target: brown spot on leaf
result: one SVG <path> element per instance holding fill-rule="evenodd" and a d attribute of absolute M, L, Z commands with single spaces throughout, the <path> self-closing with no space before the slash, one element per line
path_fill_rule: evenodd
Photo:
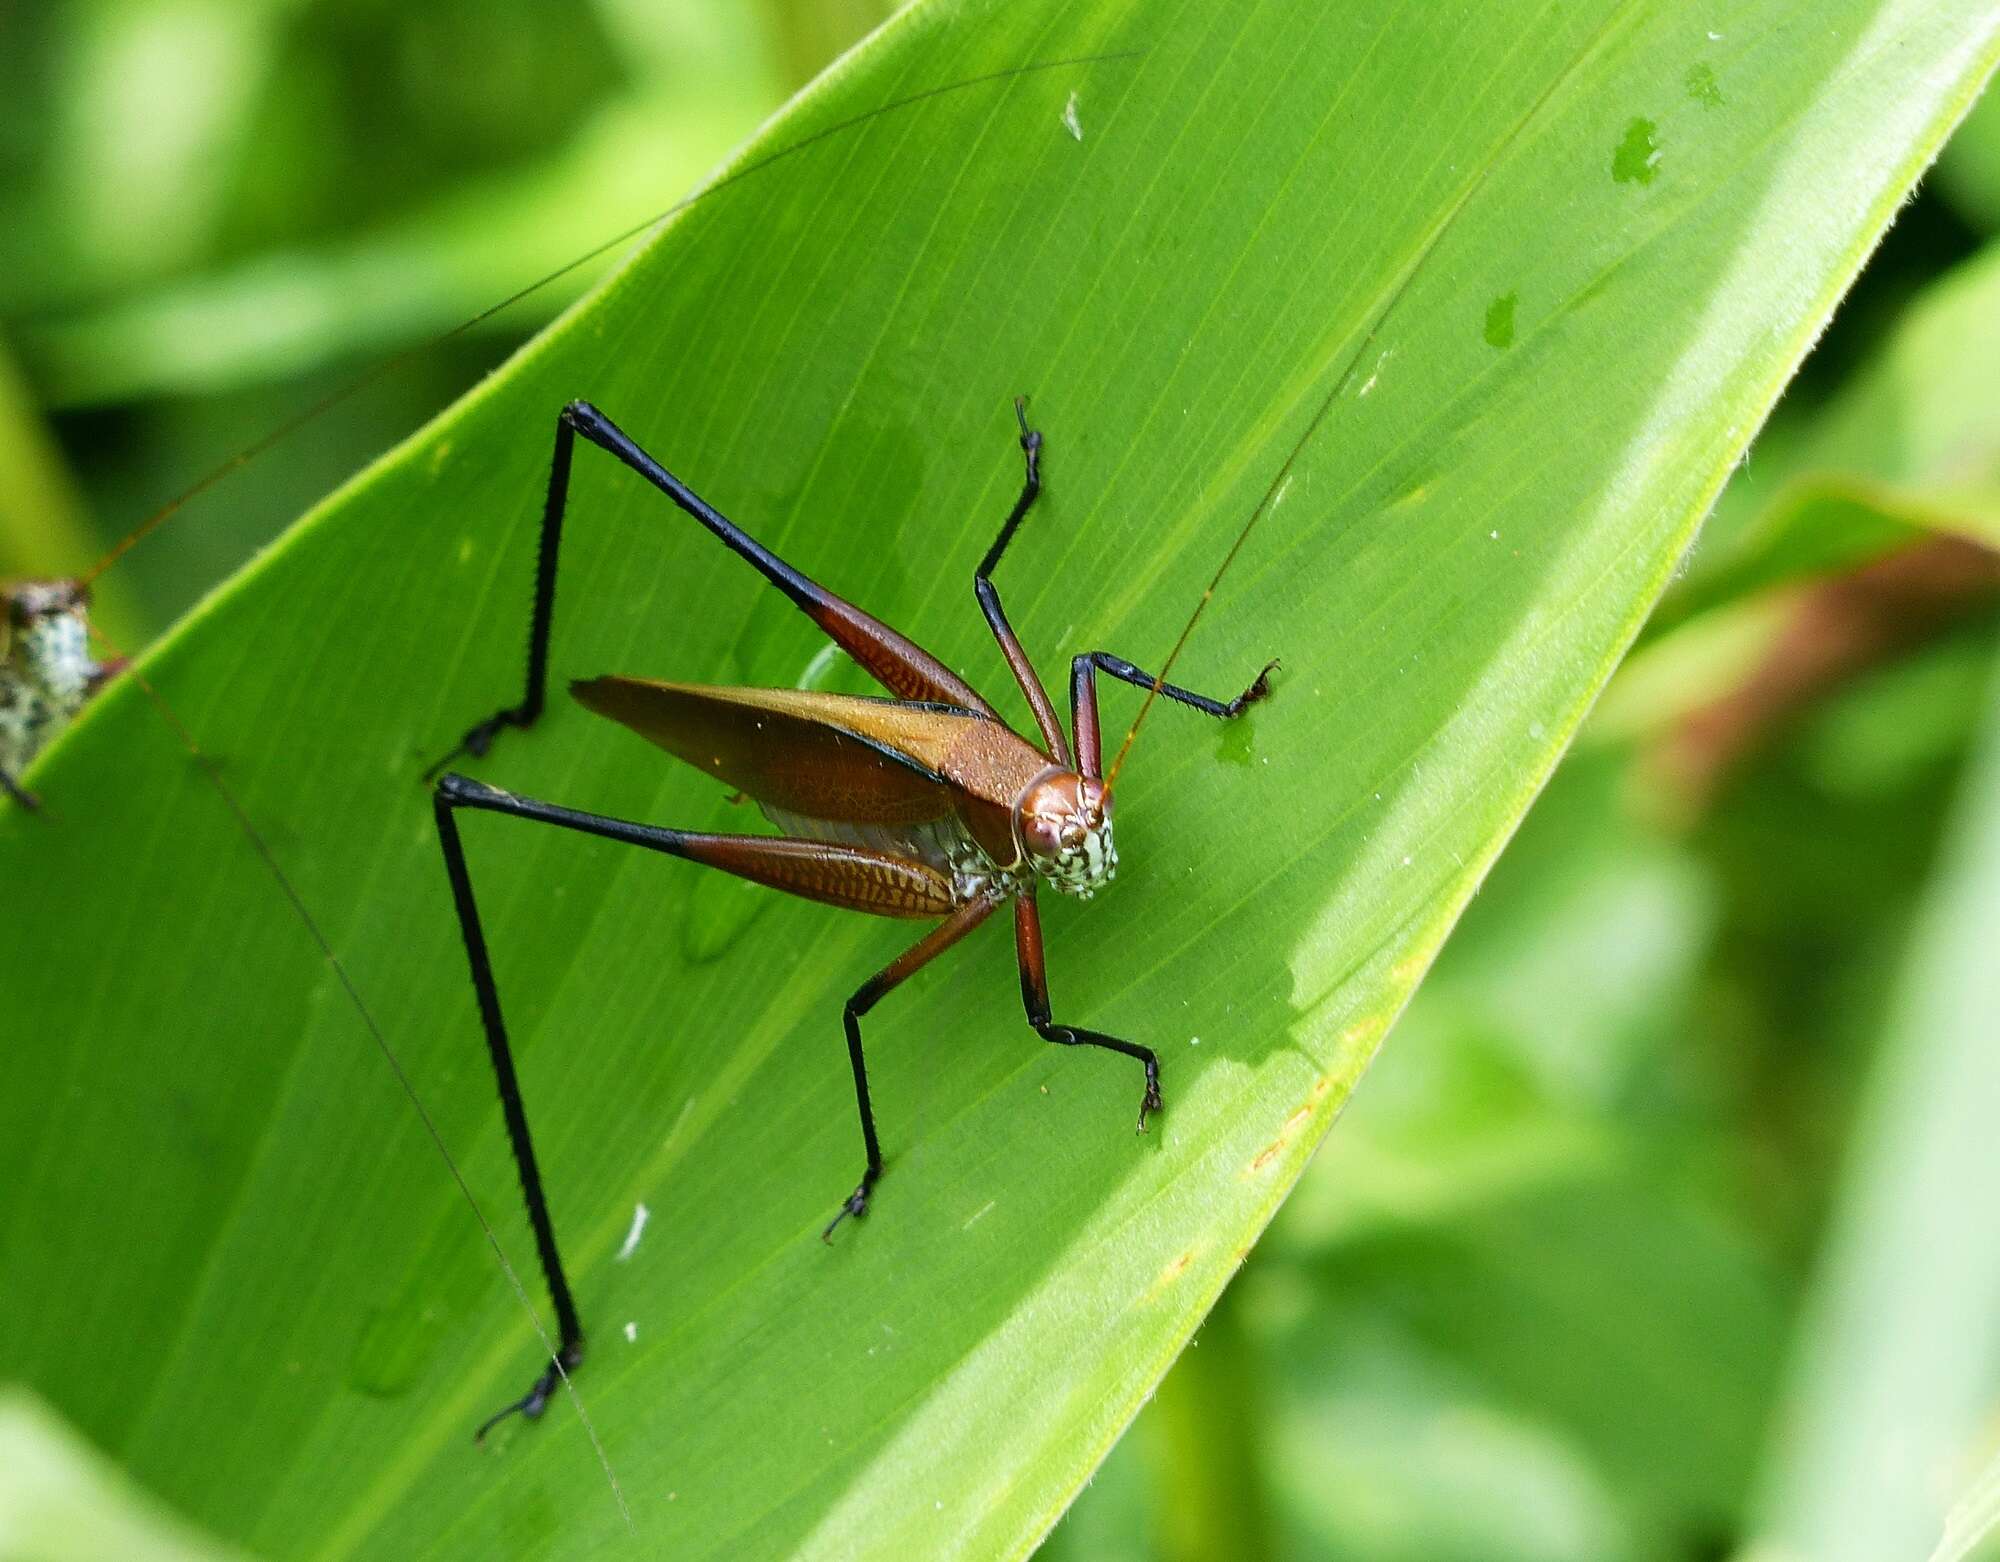
<path fill-rule="evenodd" d="M 1309 1121 L 1312 1115 L 1311 1101 L 1294 1111 L 1285 1121 L 1274 1140 L 1254 1158 L 1245 1175 L 1260 1173 L 1265 1170 L 1286 1148 L 1302 1126 Z"/>

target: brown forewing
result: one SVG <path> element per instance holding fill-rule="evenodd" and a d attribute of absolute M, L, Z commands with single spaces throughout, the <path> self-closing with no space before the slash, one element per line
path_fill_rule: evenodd
<path fill-rule="evenodd" d="M 889 700 L 809 691 L 703 686 L 611 676 L 571 685 L 574 696 L 589 709 L 618 721 L 675 756 L 773 808 L 816 818 L 867 823 L 913 824 L 976 810 L 1005 809 L 1050 761 L 1003 724 L 973 712 Z"/>

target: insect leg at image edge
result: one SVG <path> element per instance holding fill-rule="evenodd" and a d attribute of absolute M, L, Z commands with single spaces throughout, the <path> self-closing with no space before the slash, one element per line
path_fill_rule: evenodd
<path fill-rule="evenodd" d="M 477 1436 L 515 1412 L 533 1420 L 583 1355 L 584 1335 L 550 1214 L 456 816 L 461 809 L 497 813 L 679 857 L 820 903 L 877 915 L 944 920 L 855 992 L 842 1011 L 866 1157 L 862 1178 L 822 1234 L 865 1212 L 884 1163 L 869 1096 L 859 1021 L 879 1000 L 1012 899 L 1023 1002 L 1031 1029 L 1051 1044 L 1104 1048 L 1138 1060 L 1146 1077 L 1137 1126 L 1161 1106 L 1158 1059 L 1149 1047 L 1054 1020 L 1035 893 L 1040 885 L 1087 900 L 1115 874 L 1111 791 L 1104 778 L 1095 676 L 1101 672 L 1218 718 L 1231 718 L 1268 692 L 1269 664 L 1239 696 L 1224 702 L 1169 684 L 1106 652 L 1083 653 L 1072 662 L 1070 737 L 1005 615 L 992 575 L 1039 492 L 1041 439 L 1016 401 L 1026 473 L 1021 493 L 975 573 L 975 596 L 1036 719 L 1040 746 L 1015 733 L 971 686 L 907 637 L 812 581 L 743 532 L 587 402 L 572 402 L 559 413 L 536 569 L 523 697 L 475 724 L 427 777 L 464 755 L 484 755 L 504 729 L 530 727 L 544 710 L 562 534 L 575 444 L 579 435 L 648 481 L 778 588 L 893 697 L 679 684 L 611 675 L 570 685 L 577 700 L 757 801 L 781 836 L 694 833 L 598 815 L 515 795 L 454 772 L 436 782 L 434 814 L 496 1083 L 560 1334 L 556 1355 L 523 1397 L 484 1422 Z"/>

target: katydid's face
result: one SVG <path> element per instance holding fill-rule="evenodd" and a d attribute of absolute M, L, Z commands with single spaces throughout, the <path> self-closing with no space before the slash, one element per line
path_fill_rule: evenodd
<path fill-rule="evenodd" d="M 1072 772 L 1055 774 L 1036 782 L 1021 801 L 1019 812 L 1020 835 L 1030 868 L 1059 892 L 1087 899 L 1116 875 L 1117 859 L 1113 835 L 1111 793 L 1102 781 Z"/>

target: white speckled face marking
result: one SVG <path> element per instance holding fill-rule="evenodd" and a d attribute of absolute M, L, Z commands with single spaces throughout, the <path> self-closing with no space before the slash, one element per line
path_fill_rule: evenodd
<path fill-rule="evenodd" d="M 1110 793 L 1103 782 L 1073 773 L 1059 773 L 1039 779 L 1025 794 L 1018 808 L 1019 831 L 1026 861 L 1036 874 L 1059 892 L 1087 900 L 1114 877 L 1118 862 L 1112 826 Z"/>

